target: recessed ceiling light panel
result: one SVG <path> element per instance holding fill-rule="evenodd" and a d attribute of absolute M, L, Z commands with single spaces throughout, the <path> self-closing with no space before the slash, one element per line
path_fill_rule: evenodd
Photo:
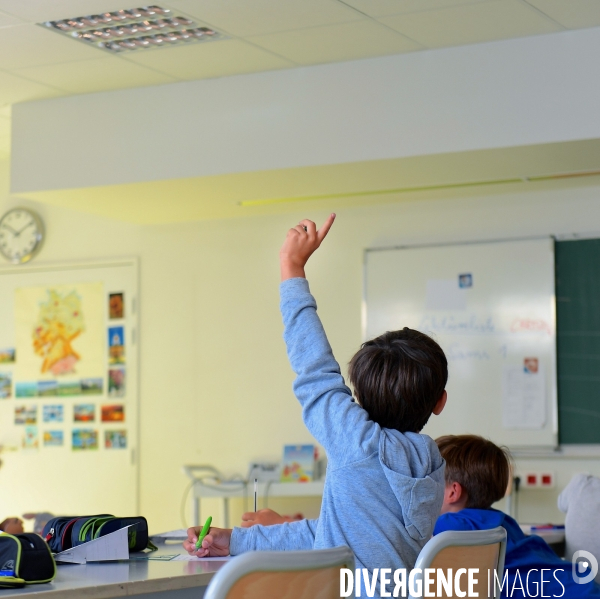
<path fill-rule="evenodd" d="M 173 14 L 171 9 L 158 6 L 146 6 L 138 8 L 126 9 L 94 15 L 83 16 L 39 23 L 40 25 L 81 41 L 92 44 L 101 49 L 117 53 L 145 48 L 167 47 L 180 44 L 224 38 L 221 34 L 211 28 L 200 26 L 187 17 Z"/>

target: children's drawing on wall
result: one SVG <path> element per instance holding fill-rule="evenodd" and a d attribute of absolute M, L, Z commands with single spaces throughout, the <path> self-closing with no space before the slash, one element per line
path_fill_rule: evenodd
<path fill-rule="evenodd" d="M 64 418 L 64 410 L 63 405 L 43 405 L 43 422 L 47 423 L 54 422 L 63 422 Z"/>
<path fill-rule="evenodd" d="M 62 430 L 48 430 L 43 432 L 43 446 L 63 446 L 64 442 L 64 434 Z"/>
<path fill-rule="evenodd" d="M 109 356 L 109 365 L 119 365 L 125 363 L 125 346 L 124 329 L 121 325 L 117 327 L 108 327 L 108 334 Z"/>
<path fill-rule="evenodd" d="M 109 293 L 109 319 L 124 319 L 124 293 L 120 292 L 121 293 Z"/>
<path fill-rule="evenodd" d="M 38 426 L 25 426 L 22 445 L 23 445 L 23 449 L 38 449 L 39 445 L 38 434 Z"/>
<path fill-rule="evenodd" d="M 105 437 L 105 449 L 125 449 L 127 446 L 127 432 L 124 430 L 114 431 L 104 431 Z"/>
<path fill-rule="evenodd" d="M 125 394 L 125 368 L 117 368 L 115 369 L 109 369 L 108 374 L 108 395 L 111 397 L 123 397 Z"/>
<path fill-rule="evenodd" d="M 72 434 L 72 450 L 93 450 L 98 449 L 98 431 L 91 429 L 73 429 Z"/>
<path fill-rule="evenodd" d="M 104 367 L 104 337 L 103 332 L 104 296 L 102 283 L 80 283 L 76 284 L 19 288 L 15 290 L 16 352 L 19 358 L 16 363 L 15 380 L 20 381 L 47 381 L 52 380 L 67 381 L 72 378 L 79 380 L 86 377 L 101 377 Z"/>
<path fill-rule="evenodd" d="M 12 393 L 12 374 L 8 372 L 0 372 L 0 399 L 6 399 L 11 397 Z"/>
<path fill-rule="evenodd" d="M 95 421 L 95 408 L 94 404 L 79 404 L 74 406 L 74 422 L 91 422 Z"/>
<path fill-rule="evenodd" d="M 15 363 L 15 348 L 0 348 L 0 363 Z"/>
<path fill-rule="evenodd" d="M 37 405 L 33 404 L 34 405 L 27 405 L 15 406 L 15 416 L 14 421 L 15 425 L 30 425 L 37 424 Z"/>
<path fill-rule="evenodd" d="M 102 422 L 124 422 L 125 418 L 124 407 L 123 405 L 102 405 L 101 410 L 101 418 Z"/>

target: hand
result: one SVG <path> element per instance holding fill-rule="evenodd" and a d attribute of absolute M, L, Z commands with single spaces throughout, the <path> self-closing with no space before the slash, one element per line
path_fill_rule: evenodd
<path fill-rule="evenodd" d="M 229 551 L 232 529 L 223 529 L 211 527 L 202 542 L 202 547 L 197 550 L 195 546 L 202 527 L 192 527 L 188 529 L 188 538 L 183 544 L 184 549 L 191 555 L 195 555 L 199 557 L 218 557 L 227 556 L 231 553 Z"/>
<path fill-rule="evenodd" d="M 302 514 L 297 514 L 293 516 L 289 516 L 281 515 L 267 507 L 256 512 L 247 512 L 242 515 L 242 520 L 241 527 L 247 528 L 258 524 L 259 525 L 267 526 L 300 520 L 302 519 Z"/>
<path fill-rule="evenodd" d="M 317 231 L 315 223 L 309 220 L 303 220 L 295 227 L 289 230 L 285 241 L 280 251 L 281 281 L 296 277 L 305 277 L 304 267 L 309 258 L 315 250 L 319 247 L 331 228 L 336 216 L 335 214 L 331 214 L 327 219 L 321 228 Z"/>
<path fill-rule="evenodd" d="M 0 523 L 0 530 L 6 533 L 11 534 L 18 534 L 24 532 L 23 521 L 19 518 L 15 517 L 11 517 L 6 519 Z"/>

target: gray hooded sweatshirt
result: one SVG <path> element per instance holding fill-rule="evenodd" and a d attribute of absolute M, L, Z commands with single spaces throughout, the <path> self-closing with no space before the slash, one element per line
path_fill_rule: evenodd
<path fill-rule="evenodd" d="M 280 287 L 284 332 L 290 363 L 297 376 L 294 385 L 294 392 L 303 409 L 303 419 L 308 429 L 327 452 L 328 466 L 319 520 L 309 520 L 272 526 L 255 526 L 247 529 L 235 528 L 232 534 L 230 549 L 232 556 L 251 550 L 286 550 L 319 549 L 347 545 L 354 552 L 357 568 L 365 568 L 372 574 L 374 568 L 413 569 L 419 551 L 431 536 L 442 505 L 444 489 L 444 463 L 434 441 L 427 435 L 384 428 L 369 419 L 368 413 L 353 400 L 350 389 L 346 386 L 316 311 L 316 303 L 304 278 L 294 278 L 283 282 Z"/>

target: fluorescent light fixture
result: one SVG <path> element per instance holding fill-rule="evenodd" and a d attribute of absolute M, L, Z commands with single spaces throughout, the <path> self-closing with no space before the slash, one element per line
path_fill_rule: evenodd
<path fill-rule="evenodd" d="M 142 48 L 166 47 L 224 38 L 221 34 L 211 28 L 200 26 L 187 17 L 174 14 L 171 9 L 153 5 L 98 14 L 45 22 L 38 24 L 83 42 L 91 44 L 101 49 L 116 53 L 136 50 Z"/>

